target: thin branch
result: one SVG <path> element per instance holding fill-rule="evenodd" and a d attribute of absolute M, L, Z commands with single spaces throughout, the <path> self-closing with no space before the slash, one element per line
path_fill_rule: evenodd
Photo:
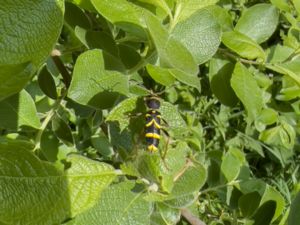
<path fill-rule="evenodd" d="M 219 53 L 229 57 L 237 61 L 239 61 L 243 63 L 254 65 L 261 65 L 262 63 L 255 61 L 249 60 L 242 58 L 239 57 L 231 53 L 224 49 L 219 48 L 218 51 Z"/>
<path fill-rule="evenodd" d="M 51 55 L 52 59 L 63 78 L 63 81 L 66 87 L 68 88 L 70 85 L 71 80 L 71 76 L 64 65 L 60 58 L 61 54 L 57 49 L 54 49 L 51 53 Z"/>
<path fill-rule="evenodd" d="M 181 209 L 181 215 L 192 225 L 206 225 L 206 223 L 205 223 L 191 213 L 188 209 L 184 208 L 185 209 Z"/>

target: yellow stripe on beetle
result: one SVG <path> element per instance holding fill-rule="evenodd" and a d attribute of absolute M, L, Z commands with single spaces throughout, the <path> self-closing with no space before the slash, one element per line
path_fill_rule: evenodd
<path fill-rule="evenodd" d="M 154 145 L 152 144 L 148 146 L 148 151 L 153 152 L 155 152 L 159 149 Z"/>
<path fill-rule="evenodd" d="M 155 119 L 153 119 L 144 126 L 148 127 L 152 126 L 153 123 L 154 125 L 157 129 L 161 129 L 161 126 L 157 123 Z"/>
<path fill-rule="evenodd" d="M 146 132 L 145 137 L 149 138 L 160 139 L 160 135 L 155 133 L 147 133 Z"/>

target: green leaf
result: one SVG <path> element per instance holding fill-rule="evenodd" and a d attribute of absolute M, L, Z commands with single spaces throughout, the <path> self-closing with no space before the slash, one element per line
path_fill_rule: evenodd
<path fill-rule="evenodd" d="M 261 203 L 259 204 L 263 205 L 261 207 L 266 203 L 273 201 L 275 202 L 275 209 L 273 213 L 274 214 L 271 218 L 273 222 L 274 221 L 280 216 L 281 216 L 284 210 L 286 203 L 284 198 L 274 187 L 267 185 L 263 197 L 262 195 Z"/>
<path fill-rule="evenodd" d="M 239 208 L 240 208 L 243 215 L 243 216 L 248 217 L 250 217 L 256 210 L 259 206 L 261 198 L 260 194 L 257 192 L 255 191 L 244 195 L 239 198 L 238 202 Z"/>
<path fill-rule="evenodd" d="M 151 4 L 160 8 L 164 10 L 164 12 L 170 15 L 172 14 L 171 10 L 169 6 L 166 1 L 156 0 L 139 0 L 139 2 L 143 2 L 147 4 Z"/>
<path fill-rule="evenodd" d="M 290 11 L 290 7 L 288 3 L 284 0 L 271 0 L 271 3 L 279 9 L 283 11 L 289 12 Z"/>
<path fill-rule="evenodd" d="M 101 50 L 89 50 L 79 56 L 76 62 L 71 83 L 68 94 L 68 97 L 77 102 L 84 105 L 88 105 L 93 107 L 102 109 L 105 108 L 109 108 L 113 106 L 120 95 L 128 95 L 128 83 L 129 77 L 123 75 L 118 72 L 114 71 L 110 71 L 105 69 L 105 61 Z"/>
<path fill-rule="evenodd" d="M 231 80 L 231 85 L 235 92 L 238 97 L 246 108 L 248 115 L 251 120 L 254 120 L 260 113 L 262 109 L 263 105 L 263 95 L 262 91 L 259 87 L 255 79 L 248 69 L 240 63 L 237 63 L 234 70 Z"/>
<path fill-rule="evenodd" d="M 202 165 L 192 165 L 191 167 L 187 168 L 185 172 L 175 181 L 174 187 L 171 194 L 174 197 L 184 195 L 191 194 L 195 192 L 198 192 L 205 182 L 207 177 L 206 170 Z"/>
<path fill-rule="evenodd" d="M 171 207 L 178 208 L 186 207 L 188 205 L 192 204 L 194 201 L 195 194 L 197 194 L 200 189 L 204 184 L 206 180 L 207 176 L 207 174 L 206 170 L 203 166 L 199 164 L 200 165 L 193 165 L 187 166 L 183 174 L 179 173 L 179 175 L 175 181 L 173 189 L 171 193 L 167 198 L 167 200 L 163 202 Z"/>
<path fill-rule="evenodd" d="M 235 52 L 241 56 L 248 59 L 254 59 L 259 58 L 265 60 L 265 54 L 262 48 L 254 41 L 250 38 L 243 34 L 236 31 L 231 31 L 229 32 L 224 32 L 222 37 L 222 41 L 227 47 Z"/>
<path fill-rule="evenodd" d="M 87 48 L 92 49 L 102 49 L 103 51 L 103 56 L 105 64 L 105 68 L 108 70 L 114 70 L 119 71 L 125 73 L 126 71 L 125 65 L 124 65 L 119 56 L 119 50 L 112 36 L 107 33 L 108 32 L 101 31 L 87 30 L 77 26 L 75 29 L 75 34 L 76 36 Z"/>
<path fill-rule="evenodd" d="M 179 21 L 184 20 L 189 17 L 196 11 L 207 6 L 212 5 L 213 5 L 219 1 L 220 0 L 176 0 L 177 4 L 177 9 L 178 18 L 176 18 L 178 22 Z"/>
<path fill-rule="evenodd" d="M 226 9 L 221 7 L 217 5 L 213 5 L 205 8 L 210 11 L 210 12 L 214 18 L 219 24 L 222 29 L 223 32 L 230 31 L 234 30 L 233 29 L 233 22 L 231 16 Z"/>
<path fill-rule="evenodd" d="M 38 76 L 38 80 L 39 86 L 44 93 L 49 97 L 53 99 L 56 99 L 57 97 L 56 87 L 55 82 L 51 74 L 48 70 L 46 64 L 40 71 Z"/>
<path fill-rule="evenodd" d="M 198 67 L 192 55 L 185 46 L 168 34 L 167 30 L 166 30 L 158 19 L 158 18 L 150 14 L 146 18 L 147 26 L 149 30 L 151 36 L 158 52 L 160 58 L 160 62 L 161 66 L 169 68 L 175 68 L 183 71 L 190 74 L 194 75 L 198 73 Z"/>
<path fill-rule="evenodd" d="M 292 126 L 287 123 L 283 121 L 280 125 L 266 130 L 262 131 L 260 135 L 259 134 L 259 139 L 263 141 L 268 144 L 276 146 L 288 148 L 292 148 L 294 146 L 295 142 L 295 138 L 296 136 L 295 131 Z"/>
<path fill-rule="evenodd" d="M 294 49 L 291 48 L 286 46 L 283 46 L 279 44 L 274 46 L 273 45 L 270 49 L 270 52 L 268 56 L 268 61 L 271 63 L 278 63 L 282 62 L 286 60 L 293 54 L 294 50 Z"/>
<path fill-rule="evenodd" d="M 300 191 L 296 196 L 292 202 L 291 208 L 288 219 L 288 225 L 298 225 L 298 224 L 300 220 L 300 213 L 299 215 L 300 207 Z"/>
<path fill-rule="evenodd" d="M 191 75 L 179 70 L 175 69 L 169 69 L 169 71 L 171 74 L 173 76 L 179 81 L 190 86 L 196 88 L 200 93 L 201 91 L 200 77 L 199 79 L 198 76 Z"/>
<path fill-rule="evenodd" d="M 80 8 L 92 11 L 94 11 L 94 8 L 91 2 L 91 0 L 67 0 L 67 1 L 72 3 L 80 7 Z"/>
<path fill-rule="evenodd" d="M 167 123 L 166 125 L 168 128 L 168 132 L 173 132 L 171 133 L 175 136 L 174 137 L 182 138 L 182 134 L 187 130 L 187 126 L 185 122 L 178 111 L 178 108 L 174 105 L 170 103 L 163 101 L 161 104 L 160 110 L 162 117 L 166 122 Z"/>
<path fill-rule="evenodd" d="M 249 37 L 255 41 L 259 44 L 269 39 L 274 32 L 278 24 L 279 17 L 279 13 L 275 6 L 268 4 L 256 4 L 245 11 L 242 15 L 235 27 L 235 30 Z"/>
<path fill-rule="evenodd" d="M 9 96 L 15 94 L 20 91 L 22 90 L 22 89 L 30 79 L 35 69 L 32 63 L 22 63 L 22 64 L 12 65 L 0 65 L 0 81 L 1 79 L 0 88 L 0 101 Z"/>
<path fill-rule="evenodd" d="M 0 19 L 2 28 L 2 32 L 0 34 L 0 50 L 2 53 L 0 57 L 0 65 L 7 64 L 18 64 L 26 62 L 31 62 L 37 67 L 49 54 L 57 40 L 63 23 L 64 1 L 60 0 L 49 1 L 37 0 L 34 5 L 31 0 L 21 0 L 17 2 L 6 1 L 1 3 L 0 11 L 5 12 L 0 14 Z M 42 17 L 37 15 L 43 15 Z M 24 18 L 21 21 L 20 18 Z"/>
<path fill-rule="evenodd" d="M 180 219 L 181 213 L 180 215 L 180 210 L 169 207 L 163 204 L 157 203 L 156 206 L 157 210 L 154 211 L 151 216 L 151 224 L 156 225 L 162 225 L 177 224 Z"/>
<path fill-rule="evenodd" d="M 74 30 L 76 26 L 78 26 L 82 28 L 86 28 L 87 29 L 91 27 L 91 25 L 89 19 L 86 15 L 83 10 L 82 10 L 76 6 L 79 3 L 75 4 L 73 0 L 72 4 L 68 2 L 65 3 L 65 14 L 64 16 L 65 24 L 71 27 L 72 30 Z M 89 2 L 89 0 L 86 0 L 86 2 Z"/>
<path fill-rule="evenodd" d="M 227 60 L 220 59 L 216 58 L 214 58 L 210 60 L 209 65 L 209 73 L 211 89 L 213 93 L 218 99 L 222 104 L 229 106 L 233 106 L 237 105 L 238 99 L 235 93 L 230 84 L 230 82 L 234 68 L 234 64 Z"/>
<path fill-rule="evenodd" d="M 88 224 L 91 225 L 117 225 L 115 224 L 130 225 L 137 224 L 150 225 L 151 203 L 144 200 L 145 195 L 142 190 L 135 186 L 134 182 L 127 181 L 117 184 L 111 185 L 109 189 L 107 189 L 103 192 L 101 197 L 96 205 L 92 208 L 76 217 L 74 221 L 69 224 L 76 225 Z"/>
<path fill-rule="evenodd" d="M 288 76 L 292 79 L 300 86 L 300 78 L 297 74 L 297 71 L 296 73 L 287 66 L 282 64 L 277 64 L 271 65 L 273 64 L 267 64 L 266 66 L 267 68 L 277 72 L 281 74 L 284 74 Z"/>
<path fill-rule="evenodd" d="M 116 121 L 119 123 L 120 127 L 120 131 L 122 131 L 127 127 L 129 126 L 130 120 L 130 113 L 136 109 L 138 102 L 138 97 L 132 97 L 127 99 L 126 99 L 120 103 L 110 111 L 109 115 L 107 116 L 106 121 Z"/>
<path fill-rule="evenodd" d="M 238 176 L 245 159 L 244 158 L 243 154 L 240 151 L 240 150 L 232 148 L 232 149 L 229 150 L 223 157 L 221 165 L 221 170 L 227 180 L 228 183 L 236 179 Z"/>
<path fill-rule="evenodd" d="M 196 60 L 197 64 L 201 64 L 205 62 L 211 58 L 215 53 L 220 45 L 221 39 L 221 27 L 218 22 L 214 17 L 210 10 L 205 8 L 206 9 L 199 10 L 194 13 L 183 21 L 177 23 L 170 35 L 182 43 L 192 54 Z"/>
<path fill-rule="evenodd" d="M 0 146 L 0 186 L 1 190 L 0 195 L 1 202 L 0 209 L 0 220 L 12 225 L 15 224 L 25 225 L 30 224 L 58 224 L 68 217 L 73 216 L 92 206 L 98 198 L 100 193 L 112 180 L 116 176 L 112 167 L 106 164 L 90 160 L 80 156 L 70 156 L 71 167 L 64 173 L 58 170 L 51 164 L 41 161 L 29 151 L 11 146 Z"/>
<path fill-rule="evenodd" d="M 5 129 L 12 130 L 19 130 L 21 127 L 26 126 L 32 127 L 37 129 L 40 127 L 40 123 L 34 102 L 30 95 L 24 90 L 17 94 L 12 96 L 0 102 L 0 127 Z"/>
<path fill-rule="evenodd" d="M 298 16 L 300 13 L 300 5 L 299 1 L 295 0 L 292 0 L 293 3 L 297 12 L 298 12 Z"/>
<path fill-rule="evenodd" d="M 147 71 L 149 74 L 156 82 L 161 84 L 165 86 L 169 86 L 173 84 L 174 84 L 175 80 L 174 76 L 172 76 L 172 75 L 168 69 L 162 68 L 158 66 L 153 66 L 155 65 L 148 64 L 146 67 Z"/>
<path fill-rule="evenodd" d="M 116 0 L 112 1 L 108 0 L 90 0 L 98 12 L 109 21 L 119 27 L 126 31 L 135 35 L 145 40 L 147 36 L 144 29 L 145 25 L 144 19 L 143 10 L 137 6 L 125 0 Z"/>
<path fill-rule="evenodd" d="M 267 125 L 270 125 L 276 123 L 278 119 L 278 112 L 271 108 L 265 108 L 267 109 L 263 109 L 260 114 L 256 119 L 255 121 L 255 125 L 256 127 L 259 131 L 263 131 Z M 257 128 L 261 127 L 261 129 L 259 129 Z"/>
<path fill-rule="evenodd" d="M 266 225 L 271 223 L 272 219 L 273 216 L 276 208 L 276 202 L 271 200 L 269 200 L 259 207 L 258 211 L 255 213 L 254 217 L 253 217 L 255 221 L 253 225 Z"/>
<path fill-rule="evenodd" d="M 71 163 L 71 168 L 66 171 L 64 176 L 68 177 L 67 178 L 68 184 L 68 192 L 70 197 L 71 207 L 72 216 L 79 214 L 94 206 L 98 202 L 99 197 L 102 193 L 114 179 L 117 175 L 114 169 L 111 165 L 104 163 L 92 160 L 81 156 L 75 155 L 70 155 L 66 160 Z"/>
<path fill-rule="evenodd" d="M 40 143 L 41 152 L 46 159 L 51 162 L 55 162 L 58 158 L 57 158 L 59 150 L 59 140 L 51 130 L 45 129 L 42 133 Z"/>
<path fill-rule="evenodd" d="M 66 122 L 57 114 L 55 114 L 52 118 L 52 127 L 53 131 L 57 138 L 61 140 L 64 143 L 69 146 L 73 146 L 74 142 L 73 136 L 70 128 Z"/>

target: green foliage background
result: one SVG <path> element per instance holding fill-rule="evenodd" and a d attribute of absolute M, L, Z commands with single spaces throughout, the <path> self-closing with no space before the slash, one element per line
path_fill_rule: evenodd
<path fill-rule="evenodd" d="M 0 10 L 0 225 L 86 225 L 137 225 L 207 224 L 214 225 L 299 225 L 300 199 L 299 164 L 300 100 L 300 4 L 298 0 L 113 0 L 21 0 L 17 1 L 1 0 Z M 168 134 L 161 139 L 158 154 L 146 153 L 143 132 L 145 107 L 144 98 L 152 93 L 160 96 L 163 125 Z"/>

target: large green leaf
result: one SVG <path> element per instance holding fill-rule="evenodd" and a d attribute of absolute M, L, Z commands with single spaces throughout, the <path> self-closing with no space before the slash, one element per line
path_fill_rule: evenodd
<path fill-rule="evenodd" d="M 175 9 L 179 12 L 177 12 L 178 16 L 176 19 L 178 21 L 184 20 L 189 17 L 196 11 L 207 6 L 212 5 L 213 5 L 219 1 L 220 0 L 176 0 L 177 4 L 177 9 Z"/>
<path fill-rule="evenodd" d="M 126 181 L 126 182 L 121 183 L 110 186 L 110 188 L 105 190 L 97 204 L 92 208 L 76 217 L 74 221 L 70 222 L 70 225 L 80 225 L 84 224 L 95 225 L 150 225 L 151 203 L 144 200 L 145 194 L 139 188 L 135 188 L 135 182 Z"/>
<path fill-rule="evenodd" d="M 244 12 L 235 27 L 235 30 L 246 35 L 251 38 L 258 43 L 261 43 L 267 40 L 272 35 L 275 30 L 277 26 L 279 17 L 279 13 L 277 9 L 273 5 L 269 4 L 256 4 Z"/>
<path fill-rule="evenodd" d="M 1 53 L 0 60 L 0 65 L 9 64 L 17 64 L 27 62 L 31 62 L 36 66 L 40 64 L 48 55 L 52 49 L 60 33 L 63 21 L 64 5 L 64 1 L 60 0 L 47 1 L 41 0 L 36 0 L 34 3 L 30 0 L 25 0 L 13 1 L 5 0 L 1 2 L 0 11 L 2 12 L 0 15 L 1 30 L 0 37 L 0 49 Z"/>
<path fill-rule="evenodd" d="M 231 80 L 231 85 L 239 99 L 241 100 L 247 111 L 248 115 L 250 119 L 254 120 L 256 116 L 258 116 L 262 109 L 263 105 L 263 95 L 262 91 L 259 87 L 254 77 L 244 65 L 240 63 L 236 63 L 236 64 Z"/>
<path fill-rule="evenodd" d="M 37 0 L 34 3 L 29 0 L 25 0 L 13 1 L 5 0 L 1 2 L 0 9 L 0 22 L 1 26 L 0 39 L 0 77 L 1 81 L 0 90 L 0 100 L 9 95 L 19 92 L 29 80 L 34 71 L 47 57 L 58 39 L 63 22 L 64 6 L 64 0 L 55 0 L 51 1 Z"/>
<path fill-rule="evenodd" d="M 12 130 L 19 130 L 23 126 L 27 126 L 32 127 L 37 129 L 40 127 L 40 123 L 34 102 L 30 95 L 24 90 L 17 94 L 16 94 L 0 102 L 0 127 L 5 129 Z"/>
<path fill-rule="evenodd" d="M 174 28 L 171 33 L 171 36 L 182 43 L 192 54 L 196 60 L 197 64 L 202 64 L 213 56 L 217 50 L 219 45 L 221 41 L 221 27 L 218 22 L 213 15 L 210 10 L 205 8 L 206 9 L 199 10 L 184 20 L 176 24 Z"/>
<path fill-rule="evenodd" d="M 183 71 L 190 74 L 194 75 L 198 73 L 198 67 L 192 55 L 183 44 L 172 37 L 164 27 L 158 19 L 158 18 L 150 14 L 146 16 L 147 26 L 149 30 L 150 34 L 157 49 L 160 58 L 160 62 L 161 66 L 169 68 L 175 68 Z"/>
<path fill-rule="evenodd" d="M 97 200 L 101 192 L 112 180 L 116 175 L 113 168 L 106 164 L 90 160 L 80 156 L 73 155 L 68 159 L 71 164 L 71 168 L 64 172 L 57 170 L 53 165 L 41 161 L 27 150 L 17 148 L 13 145 L 8 145 L 4 146 L 0 146 L 0 197 L 1 201 L 0 208 L 0 221 L 4 221 L 6 224 L 13 225 L 17 224 L 24 225 L 32 224 L 39 225 L 58 224 L 68 217 L 73 216 L 92 206 Z"/>
<path fill-rule="evenodd" d="M 23 64 L 11 65 L 0 65 L 0 78 L 1 82 L 0 87 L 0 101 L 7 97 L 20 91 L 26 84 L 35 70 L 33 64 L 29 63 L 21 63 Z"/>
<path fill-rule="evenodd" d="M 110 71 L 105 69 L 105 61 L 103 57 L 102 51 L 98 50 L 90 50 L 80 55 L 76 62 L 73 74 L 73 78 L 69 89 L 68 96 L 73 100 L 79 103 L 84 105 L 88 105 L 97 108 L 108 108 L 112 107 L 119 96 L 128 94 L 128 83 L 129 77 L 125 76 L 118 72 L 114 71 Z"/>
<path fill-rule="evenodd" d="M 141 38 L 146 39 L 146 34 L 144 29 L 145 25 L 142 8 L 139 7 L 125 0 L 116 0 L 112 1 L 108 0 L 90 0 L 98 12 L 104 17 L 111 22 L 128 32 L 136 35 Z"/>
<path fill-rule="evenodd" d="M 262 48 L 254 41 L 250 38 L 243 34 L 237 31 L 231 31 L 223 33 L 222 37 L 222 41 L 227 47 L 235 52 L 241 56 L 248 59 L 254 59 L 259 58 L 265 60 L 265 54 Z"/>

